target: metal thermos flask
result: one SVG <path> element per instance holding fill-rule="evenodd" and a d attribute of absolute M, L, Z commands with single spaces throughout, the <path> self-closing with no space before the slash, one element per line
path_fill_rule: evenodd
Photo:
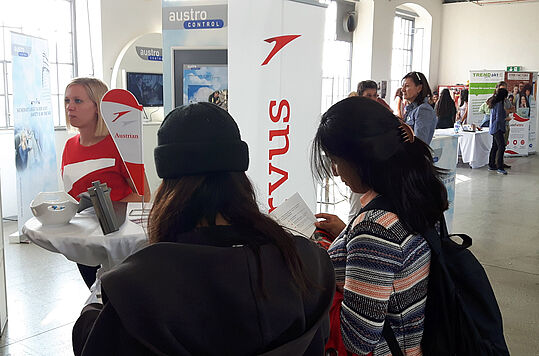
<path fill-rule="evenodd" d="M 100 181 L 94 181 L 88 191 L 97 216 L 104 235 L 114 232 L 119 230 L 120 225 L 117 218 L 110 196 L 110 188 L 104 183 L 100 183 Z"/>

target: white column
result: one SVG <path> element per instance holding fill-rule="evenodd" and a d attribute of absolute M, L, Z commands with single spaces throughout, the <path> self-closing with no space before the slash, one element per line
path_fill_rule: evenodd
<path fill-rule="evenodd" d="M 270 210 L 298 191 L 314 212 L 316 204 L 315 185 L 311 174 L 309 158 L 310 147 L 320 116 L 323 35 L 325 12 L 324 7 L 286 0 L 229 0 L 228 60 L 229 66 L 229 111 L 238 123 L 242 137 L 250 147 L 250 167 L 247 173 L 257 188 L 259 203 L 263 209 Z"/>

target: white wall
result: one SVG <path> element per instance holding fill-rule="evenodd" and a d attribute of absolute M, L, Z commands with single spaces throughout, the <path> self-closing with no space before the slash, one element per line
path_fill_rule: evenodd
<path fill-rule="evenodd" d="M 352 88 L 361 80 L 372 79 L 376 81 L 387 80 L 389 85 L 391 77 L 391 67 L 392 47 L 393 25 L 395 10 L 399 5 L 406 4 L 410 7 L 418 5 L 424 8 L 432 18 L 432 31 L 430 36 L 425 36 L 430 43 L 430 59 L 428 75 L 429 84 L 434 88 L 438 82 L 441 28 L 442 20 L 442 0 L 414 0 L 410 1 L 402 0 L 363 0 L 355 6 L 359 14 L 358 27 L 354 34 L 354 42 L 352 64 Z M 396 88 L 389 87 L 388 94 L 391 98 Z"/>
<path fill-rule="evenodd" d="M 508 65 L 520 65 L 525 70 L 535 71 L 539 69 L 539 46 L 537 38 L 539 34 L 539 3 L 521 3 L 488 5 L 480 6 L 470 3 L 456 3 L 443 5 L 442 28 L 442 38 L 440 49 L 439 84 L 445 84 L 466 83 L 469 79 L 469 71 L 481 69 L 496 70 L 505 70 Z"/>
<path fill-rule="evenodd" d="M 103 80 L 110 86 L 113 67 L 121 51 L 127 43 L 137 37 L 148 33 L 161 32 L 162 26 L 162 21 L 161 0 L 101 0 L 101 16 L 102 48 Z"/>

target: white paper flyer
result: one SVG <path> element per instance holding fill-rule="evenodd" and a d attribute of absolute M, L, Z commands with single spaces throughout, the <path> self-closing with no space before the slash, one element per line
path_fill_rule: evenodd
<path fill-rule="evenodd" d="M 272 211 L 269 215 L 273 218 L 280 224 L 294 234 L 298 234 L 305 237 L 310 238 L 316 229 L 314 224 L 317 220 L 314 215 L 305 202 L 297 192 Z"/>

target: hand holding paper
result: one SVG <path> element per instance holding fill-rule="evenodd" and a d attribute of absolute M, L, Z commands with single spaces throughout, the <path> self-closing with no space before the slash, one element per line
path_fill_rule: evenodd
<path fill-rule="evenodd" d="M 316 219 L 317 218 L 325 219 L 316 223 L 315 226 L 320 229 L 327 231 L 334 238 L 340 235 L 341 232 L 345 229 L 346 225 L 337 215 L 324 213 L 320 213 L 315 215 Z"/>
<path fill-rule="evenodd" d="M 270 216 L 274 218 L 279 224 L 288 229 L 293 233 L 301 235 L 308 238 L 312 236 L 315 230 L 315 224 L 317 221 L 314 215 L 305 202 L 297 192 L 294 195 L 287 199 L 270 213 Z"/>

